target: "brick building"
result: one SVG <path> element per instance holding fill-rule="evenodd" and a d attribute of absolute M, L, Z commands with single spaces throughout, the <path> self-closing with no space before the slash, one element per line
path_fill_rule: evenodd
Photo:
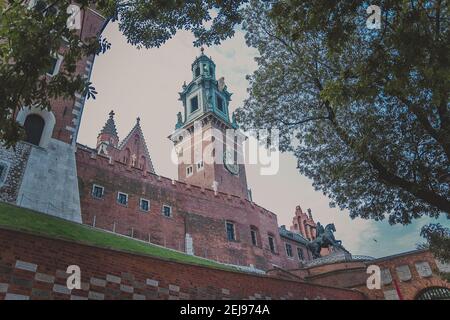
<path fill-rule="evenodd" d="M 114 111 L 110 113 L 98 137 L 96 146 L 90 147 L 77 144 L 77 136 L 86 97 L 78 93 L 71 99 L 60 99 L 52 101 L 50 110 L 25 106 L 16 114 L 16 120 L 24 126 L 27 138 L 19 143 L 15 149 L 0 148 L 0 200 L 73 221 L 86 224 L 196 255 L 223 262 L 266 270 L 274 266 L 296 268 L 311 257 L 305 245 L 313 238 L 314 221 L 311 216 L 307 219 L 307 229 L 297 232 L 278 227 L 277 215 L 253 203 L 247 184 L 245 166 L 242 160 L 242 144 L 246 138 L 239 130 L 229 108 L 232 95 L 222 79 L 216 79 L 216 64 L 202 52 L 191 65 L 192 78 L 189 84 L 185 84 L 179 94 L 183 110 L 173 131 L 167 130 L 178 157 L 178 181 L 157 175 L 138 118 L 135 125 L 124 139 L 120 140 L 117 134 Z M 108 20 L 90 7 L 80 10 L 82 27 L 77 31 L 82 39 L 100 35 Z M 94 56 L 82 58 L 77 64 L 76 72 L 89 79 L 94 61 Z M 55 58 L 53 69 L 45 76 L 54 77 L 64 66 L 64 43 Z"/>

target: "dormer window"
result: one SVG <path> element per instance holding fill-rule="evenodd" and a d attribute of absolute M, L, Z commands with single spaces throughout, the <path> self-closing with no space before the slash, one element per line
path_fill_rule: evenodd
<path fill-rule="evenodd" d="M 190 111 L 191 113 L 197 111 L 199 107 L 198 102 L 198 96 L 196 96 L 190 99 Z"/>

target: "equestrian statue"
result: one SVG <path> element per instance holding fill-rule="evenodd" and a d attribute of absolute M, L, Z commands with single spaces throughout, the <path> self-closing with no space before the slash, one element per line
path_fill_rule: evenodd
<path fill-rule="evenodd" d="M 318 221 L 316 228 L 316 238 L 312 241 L 307 244 L 307 248 L 311 251 L 314 259 L 321 258 L 320 252 L 322 248 L 326 248 L 332 246 L 335 248 L 341 248 L 343 249 L 341 240 L 336 240 L 334 236 L 334 232 L 336 231 L 335 226 L 333 223 L 327 225 L 325 228 Z"/>

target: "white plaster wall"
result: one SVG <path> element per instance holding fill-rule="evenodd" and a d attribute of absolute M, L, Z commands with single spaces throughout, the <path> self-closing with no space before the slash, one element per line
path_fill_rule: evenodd
<path fill-rule="evenodd" d="M 33 146 L 27 164 L 17 198 L 17 205 L 76 222 L 82 223 L 80 204 L 75 155 L 74 147 L 61 141 L 54 139 L 50 139 L 46 148 L 37 147 Z"/>

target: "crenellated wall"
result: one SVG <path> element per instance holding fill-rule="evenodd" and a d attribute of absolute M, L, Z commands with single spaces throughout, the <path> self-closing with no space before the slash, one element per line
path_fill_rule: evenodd
<path fill-rule="evenodd" d="M 186 252 L 186 233 L 192 238 L 194 254 L 221 262 L 255 267 L 261 269 L 267 269 L 275 266 L 295 268 L 299 266 L 300 261 L 287 258 L 284 246 L 279 234 L 277 216 L 271 212 L 246 199 L 177 181 L 156 175 L 127 165 L 98 154 L 92 149 L 79 145 L 77 149 L 77 168 L 79 182 L 83 223 L 109 230 Z M 236 241 L 227 241 L 225 225 L 226 221 L 231 221 L 235 226 Z M 104 186 L 104 195 L 102 199 L 95 198 L 92 194 L 93 184 Z M 150 212 L 143 212 L 139 206 L 140 197 L 150 200 Z M 117 203 L 117 192 L 128 193 L 128 202 L 127 206 Z M 251 226 L 257 230 L 259 240 L 257 246 L 252 245 L 250 230 Z M 162 205 L 172 206 L 172 217 L 168 218 L 162 214 Z M 268 234 L 274 237 L 276 247 L 275 254 L 270 251 Z"/>

